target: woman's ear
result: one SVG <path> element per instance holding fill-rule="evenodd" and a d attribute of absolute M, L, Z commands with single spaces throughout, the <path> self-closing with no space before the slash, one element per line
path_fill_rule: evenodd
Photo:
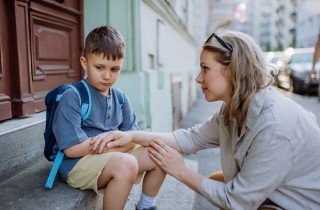
<path fill-rule="evenodd" d="M 86 72 L 87 69 L 87 62 L 85 57 L 81 56 L 80 58 L 80 62 L 82 67 Z"/>

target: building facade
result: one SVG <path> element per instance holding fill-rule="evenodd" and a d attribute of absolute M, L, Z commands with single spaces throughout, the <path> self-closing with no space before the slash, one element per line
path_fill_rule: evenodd
<path fill-rule="evenodd" d="M 296 30 L 297 28 L 296 46 L 300 48 L 305 47 L 314 47 L 315 44 L 318 36 L 320 33 L 320 1 L 312 0 L 305 0 L 307 1 L 298 0 L 297 5 L 298 3 L 297 10 L 297 23 Z"/>

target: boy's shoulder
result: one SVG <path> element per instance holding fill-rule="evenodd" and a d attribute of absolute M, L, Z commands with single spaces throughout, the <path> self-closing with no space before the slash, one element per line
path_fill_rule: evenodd
<path fill-rule="evenodd" d="M 62 95 L 61 98 L 60 103 L 74 104 L 75 103 L 79 104 L 80 103 L 80 99 L 76 92 L 71 88 L 67 89 Z"/>
<path fill-rule="evenodd" d="M 70 87 L 64 91 L 61 96 L 60 103 L 59 101 L 59 106 L 69 106 L 76 107 L 81 106 L 81 110 L 83 105 L 89 105 L 92 103 L 91 100 L 91 92 L 88 84 L 83 80 L 82 80 L 72 84 L 66 84 Z"/>
<path fill-rule="evenodd" d="M 111 87 L 110 90 L 111 90 L 111 94 L 115 93 L 116 94 L 124 94 L 124 93 L 120 88 L 116 87 Z"/>
<path fill-rule="evenodd" d="M 121 106 L 125 103 L 126 103 L 127 97 L 123 91 L 116 87 L 112 87 L 111 90 L 111 94 L 115 96 L 119 102 Z"/>

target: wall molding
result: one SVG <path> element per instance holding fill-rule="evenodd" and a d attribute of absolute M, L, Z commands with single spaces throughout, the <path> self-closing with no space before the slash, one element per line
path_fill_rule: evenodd
<path fill-rule="evenodd" d="M 188 42 L 196 47 L 197 45 L 195 40 L 191 35 L 188 30 L 186 26 L 182 21 L 177 15 L 173 8 L 165 1 L 153 0 L 143 0 L 143 2 L 147 4 L 149 6 L 165 20 L 183 36 Z"/>

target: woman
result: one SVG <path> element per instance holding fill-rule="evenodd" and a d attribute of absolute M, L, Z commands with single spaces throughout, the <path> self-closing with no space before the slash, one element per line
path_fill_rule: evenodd
<path fill-rule="evenodd" d="M 213 33 L 205 43 L 201 52 L 200 63 L 201 70 L 195 81 L 201 85 L 206 101 L 223 101 L 223 107 L 207 121 L 188 130 L 180 129 L 170 133 L 156 133 L 139 131 L 119 132 L 113 132 L 96 139 L 91 143 L 94 151 L 97 147 L 101 152 L 105 147 L 110 148 L 126 145 L 131 142 L 153 147 L 149 151 L 152 159 L 166 172 L 209 200 L 214 206 L 225 209 L 255 209 L 265 206 L 272 207 L 276 209 L 320 209 L 320 130 L 313 114 L 309 113 L 293 101 L 279 93 L 271 87 L 272 80 L 268 77 L 263 53 L 251 37 L 243 33 L 230 31 L 220 37 Z M 195 153 L 202 149 L 220 147 L 221 162 L 225 183 L 209 179 L 187 168 L 180 153 L 186 154 Z"/>

